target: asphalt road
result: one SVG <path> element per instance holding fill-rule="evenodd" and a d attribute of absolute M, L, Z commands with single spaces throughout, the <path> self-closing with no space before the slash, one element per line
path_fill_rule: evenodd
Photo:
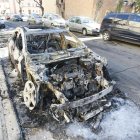
<path fill-rule="evenodd" d="M 82 34 L 73 32 L 76 36 L 82 40 L 88 47 L 98 54 L 107 58 L 108 62 L 108 68 L 111 76 L 113 80 L 114 80 L 117 82 L 116 87 L 117 88 L 126 93 L 130 99 L 137 103 L 140 107 L 140 46 L 123 42 L 117 41 L 115 40 L 106 42 L 102 40 L 101 36 L 83 36 Z M 5 21 L 6 27 L 7 28 L 15 28 L 19 26 L 22 26 L 27 25 L 27 22 L 21 22 Z"/>

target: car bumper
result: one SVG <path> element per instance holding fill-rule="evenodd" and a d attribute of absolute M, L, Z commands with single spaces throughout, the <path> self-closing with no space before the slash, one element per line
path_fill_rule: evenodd
<path fill-rule="evenodd" d="M 38 25 L 42 24 L 42 22 L 36 22 L 37 26 Z"/>
<path fill-rule="evenodd" d="M 65 24 L 60 24 L 58 25 L 53 25 L 56 27 L 60 27 L 65 28 L 66 27 Z"/>
<path fill-rule="evenodd" d="M 23 19 L 16 19 L 16 21 L 23 21 Z"/>
<path fill-rule="evenodd" d="M 116 83 L 115 81 L 112 81 L 110 85 L 110 86 L 103 90 L 97 93 L 90 96 L 76 101 L 70 102 L 68 102 L 64 104 L 52 104 L 51 106 L 51 110 L 55 111 L 56 112 L 60 112 L 58 113 L 62 112 L 62 110 L 64 111 L 73 109 L 79 107 L 83 107 L 92 103 L 96 101 L 97 101 L 111 92 L 112 92 L 113 88 Z M 89 118 L 93 117 L 97 114 L 104 110 L 104 107 L 102 107 L 98 109 L 86 114 L 86 115 L 80 117 L 83 117 L 84 120 L 88 120 Z"/>
<path fill-rule="evenodd" d="M 90 30 L 89 31 L 88 29 L 87 34 L 94 35 L 99 35 L 100 34 L 100 30 L 98 29 L 92 30 L 94 29 Z"/>

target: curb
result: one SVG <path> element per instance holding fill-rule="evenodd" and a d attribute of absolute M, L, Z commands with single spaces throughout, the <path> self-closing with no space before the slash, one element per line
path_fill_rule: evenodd
<path fill-rule="evenodd" d="M 0 81 L 0 139 L 5 140 L 18 140 L 22 138 L 21 134 L 21 130 L 19 124 L 18 119 L 16 115 L 14 106 L 12 100 L 9 95 L 8 93 L 8 89 L 6 81 L 6 76 L 5 78 L 4 72 L 2 66 L 2 62 L 0 59 L 0 78 L 1 76 Z"/>

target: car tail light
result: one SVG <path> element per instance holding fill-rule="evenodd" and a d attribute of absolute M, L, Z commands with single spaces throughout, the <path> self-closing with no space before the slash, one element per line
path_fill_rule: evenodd
<path fill-rule="evenodd" d="M 100 24 L 100 29 L 102 26 L 102 24 Z"/>

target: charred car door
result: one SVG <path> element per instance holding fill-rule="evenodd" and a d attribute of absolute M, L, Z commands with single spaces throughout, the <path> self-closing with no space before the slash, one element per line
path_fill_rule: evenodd
<path fill-rule="evenodd" d="M 14 46 L 13 51 L 13 58 L 15 67 L 20 74 L 21 72 L 21 62 L 23 58 L 22 51 L 23 45 L 22 41 L 22 37 L 21 33 L 17 33 L 17 37 L 16 37 Z"/>

